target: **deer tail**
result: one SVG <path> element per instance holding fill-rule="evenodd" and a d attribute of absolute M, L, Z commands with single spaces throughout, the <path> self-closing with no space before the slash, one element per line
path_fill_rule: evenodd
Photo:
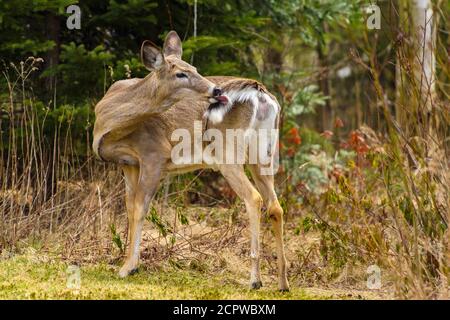
<path fill-rule="evenodd" d="M 273 113 L 278 114 L 280 110 L 280 107 L 275 97 L 260 83 L 254 80 L 244 79 L 233 79 L 222 84 L 223 95 L 228 98 L 228 104 L 215 103 L 210 105 L 205 113 L 205 116 L 211 123 L 216 124 L 221 123 L 228 113 L 240 103 L 249 103 L 254 107 L 256 119 L 263 120 Z"/>

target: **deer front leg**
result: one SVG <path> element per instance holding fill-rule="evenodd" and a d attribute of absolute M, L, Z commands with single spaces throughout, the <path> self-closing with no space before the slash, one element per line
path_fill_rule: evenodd
<path fill-rule="evenodd" d="M 134 205 L 136 192 L 139 176 L 139 168 L 131 166 L 123 165 L 122 168 L 124 176 L 125 184 L 125 201 L 127 213 L 128 223 L 133 219 L 134 213 Z M 129 241 L 131 236 L 130 232 L 130 228 L 128 225 L 128 231 L 127 242 Z"/>
<path fill-rule="evenodd" d="M 131 210 L 128 215 L 129 223 L 129 246 L 125 262 L 119 272 L 119 277 L 124 277 L 137 271 L 139 260 L 140 246 L 142 230 L 144 219 L 148 211 L 150 203 L 158 187 L 161 173 L 160 165 L 155 165 L 155 162 L 149 162 L 149 164 L 141 164 L 139 172 L 139 178 L 134 191 L 134 200 L 132 205 L 127 205 L 127 208 Z M 127 195 L 127 201 L 132 200 L 132 197 Z"/>

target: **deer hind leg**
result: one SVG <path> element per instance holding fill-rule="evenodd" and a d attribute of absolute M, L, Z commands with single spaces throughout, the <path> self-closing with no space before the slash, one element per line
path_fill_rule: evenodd
<path fill-rule="evenodd" d="M 262 196 L 267 209 L 268 214 L 271 221 L 276 243 L 279 289 L 282 291 L 289 291 L 289 284 L 287 278 L 287 271 L 283 235 L 283 210 L 280 205 L 274 188 L 274 177 L 271 175 L 265 175 L 261 174 L 259 165 L 248 165 L 249 169 L 257 187 Z"/>
<path fill-rule="evenodd" d="M 242 165 L 222 165 L 219 169 L 231 187 L 242 200 L 243 198 L 249 218 L 251 238 L 250 240 L 251 244 L 251 251 L 250 256 L 251 260 L 251 264 L 250 287 L 253 289 L 259 289 L 262 285 L 260 274 L 260 216 L 262 204 L 262 199 L 256 188 L 251 183 L 247 177 Z"/>
<path fill-rule="evenodd" d="M 127 191 L 127 197 L 128 222 L 129 245 L 126 258 L 124 264 L 119 272 L 119 277 L 125 277 L 130 274 L 134 273 L 137 269 L 139 261 L 139 251 L 143 224 L 145 216 L 148 211 L 150 203 L 158 187 L 161 174 L 161 165 L 156 161 L 142 161 L 139 169 L 135 168 L 132 169 L 128 168 L 124 170 L 126 181 L 130 180 L 135 182 L 134 187 Z"/>

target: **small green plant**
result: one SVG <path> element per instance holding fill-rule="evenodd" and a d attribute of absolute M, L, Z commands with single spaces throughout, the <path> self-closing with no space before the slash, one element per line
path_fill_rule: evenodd
<path fill-rule="evenodd" d="M 180 221 L 181 224 L 184 225 L 188 225 L 189 223 L 189 221 L 187 217 L 183 211 L 183 208 L 177 207 L 176 212 L 177 216 Z"/>
<path fill-rule="evenodd" d="M 151 207 L 150 212 L 148 216 L 146 216 L 146 220 L 150 222 L 156 227 L 163 237 L 165 237 L 171 232 L 171 228 L 169 224 L 161 219 L 155 207 Z"/>
<path fill-rule="evenodd" d="M 124 246 L 119 233 L 117 232 L 115 224 L 111 224 L 110 226 L 110 230 L 112 237 L 112 241 L 120 251 L 122 254 L 124 251 Z"/>

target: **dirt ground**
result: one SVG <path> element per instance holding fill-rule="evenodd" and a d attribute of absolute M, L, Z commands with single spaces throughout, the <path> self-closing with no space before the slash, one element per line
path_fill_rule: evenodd
<path fill-rule="evenodd" d="M 10 255 L 3 253 L 0 263 L 0 299 L 231 299 L 379 299 L 390 298 L 389 290 L 368 290 L 366 284 L 366 275 L 364 270 L 351 269 L 331 278 L 318 252 L 319 237 L 313 233 L 295 234 L 295 218 L 286 224 L 286 244 L 291 290 L 288 294 L 277 292 L 276 257 L 269 222 L 263 221 L 261 269 L 263 288 L 257 291 L 249 289 L 249 245 L 247 224 L 242 210 L 214 208 L 188 208 L 184 213 L 189 222 L 183 225 L 175 219 L 177 210 L 166 210 L 161 221 L 171 223 L 171 231 L 164 237 L 155 225 L 146 221 L 141 248 L 141 265 L 138 273 L 122 280 L 116 275 L 124 256 L 109 235 L 99 243 L 88 233 L 69 250 L 66 245 L 50 247 L 39 244 L 25 244 L 20 254 Z M 126 224 L 122 215 L 119 220 L 117 234 L 122 241 L 126 243 Z M 78 284 L 70 284 L 74 275 L 80 279 Z"/>

